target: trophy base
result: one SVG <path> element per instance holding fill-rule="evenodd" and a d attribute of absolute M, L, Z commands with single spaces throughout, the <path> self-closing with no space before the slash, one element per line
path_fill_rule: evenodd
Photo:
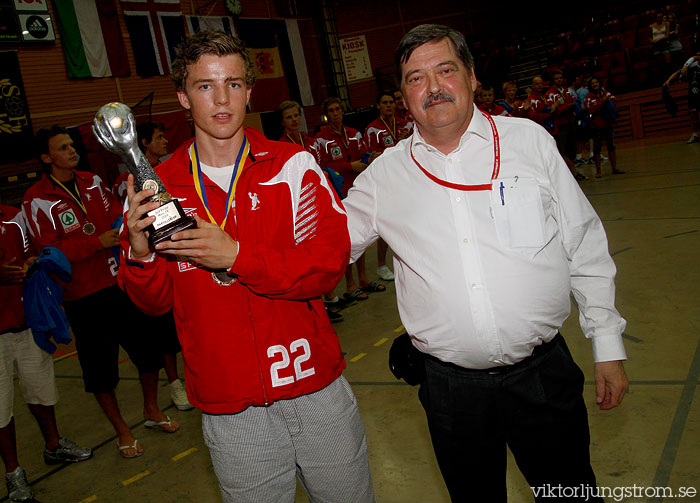
<path fill-rule="evenodd" d="M 155 216 L 156 220 L 152 225 L 146 228 L 149 232 L 149 241 L 152 246 L 164 241 L 169 240 L 172 235 L 178 232 L 188 229 L 197 227 L 195 219 L 185 214 L 178 200 L 174 199 L 147 213 L 147 216 Z"/>

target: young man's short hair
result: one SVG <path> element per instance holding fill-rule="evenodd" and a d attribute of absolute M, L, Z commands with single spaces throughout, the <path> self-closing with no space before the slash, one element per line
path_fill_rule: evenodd
<path fill-rule="evenodd" d="M 150 144 L 153 139 L 153 135 L 156 131 L 156 129 L 160 129 L 161 131 L 165 132 L 165 127 L 162 123 L 158 122 L 144 122 L 136 125 L 136 135 L 138 139 L 137 142 L 142 152 L 146 152 L 146 147 L 143 143 L 143 140 L 146 140 Z"/>
<path fill-rule="evenodd" d="M 301 107 L 299 103 L 291 100 L 287 100 L 282 102 L 279 107 L 277 111 L 280 117 L 280 122 L 283 118 L 284 112 L 289 109 L 296 108 L 301 115 Z"/>
<path fill-rule="evenodd" d="M 331 97 L 330 97 L 325 100 L 324 101 L 322 105 L 323 115 L 327 116 L 328 114 L 328 107 L 331 105 L 336 103 L 340 105 L 344 112 L 345 108 L 342 102 L 339 98 Z"/>
<path fill-rule="evenodd" d="M 245 83 L 248 88 L 252 88 L 255 82 L 255 77 L 252 64 L 246 47 L 240 39 L 221 32 L 211 31 L 201 31 L 192 35 L 179 45 L 176 52 L 176 57 L 172 65 L 172 73 L 171 78 L 178 92 L 185 92 L 188 73 L 188 66 L 194 64 L 204 55 L 224 56 L 231 55 L 239 55 L 243 60 L 245 71 Z"/>
<path fill-rule="evenodd" d="M 145 140 L 149 143 L 151 142 L 156 129 L 158 129 L 164 132 L 165 131 L 164 124 L 157 122 L 145 122 L 137 125 L 136 127 L 137 139 L 138 146 L 144 154 L 147 147 L 143 144 L 143 140 Z"/>
<path fill-rule="evenodd" d="M 384 96 L 388 96 L 392 98 L 393 101 L 394 97 L 394 93 L 391 91 L 380 91 L 377 95 L 375 103 L 378 105 L 380 104 L 382 99 Z"/>
<path fill-rule="evenodd" d="M 45 163 L 41 158 L 42 154 L 49 155 L 49 142 L 51 138 L 60 134 L 68 134 L 67 130 L 64 126 L 56 124 L 48 128 L 42 128 L 37 131 L 34 137 L 34 147 L 35 153 L 44 170 L 48 172 L 50 169 L 50 164 Z"/>

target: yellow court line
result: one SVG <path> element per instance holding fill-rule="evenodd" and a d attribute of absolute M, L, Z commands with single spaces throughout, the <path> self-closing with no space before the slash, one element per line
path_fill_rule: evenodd
<path fill-rule="evenodd" d="M 352 362 L 356 362 L 361 359 L 367 355 L 367 353 L 360 353 L 354 357 L 350 360 Z"/>
<path fill-rule="evenodd" d="M 76 351 L 69 353 L 56 358 L 52 361 L 55 363 L 72 356 L 76 354 L 78 352 Z M 82 503 L 81 501 L 80 503 Z"/>
<path fill-rule="evenodd" d="M 387 338 L 383 338 L 381 339 L 375 343 L 374 344 L 375 347 L 378 347 L 385 343 L 390 339 Z"/>
<path fill-rule="evenodd" d="M 177 461 L 189 455 L 198 450 L 197 448 L 191 448 L 176 455 L 171 458 L 172 461 Z"/>
<path fill-rule="evenodd" d="M 122 481 L 122 485 L 126 486 L 143 478 L 151 474 L 152 473 L 148 470 L 145 471 L 140 473 L 126 480 Z"/>
<path fill-rule="evenodd" d="M 80 501 L 79 503 L 89 503 L 97 500 L 97 495 L 94 495 Z"/>
<path fill-rule="evenodd" d="M 405 329 L 403 325 L 401 325 L 395 329 L 394 330 L 395 333 L 398 333 L 404 331 Z"/>

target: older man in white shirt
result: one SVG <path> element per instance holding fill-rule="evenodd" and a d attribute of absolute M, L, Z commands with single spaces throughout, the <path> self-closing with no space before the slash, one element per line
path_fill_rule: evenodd
<path fill-rule="evenodd" d="M 436 456 L 453 501 L 506 502 L 506 444 L 530 485 L 548 488 L 535 495 L 537 502 L 564 496 L 567 501 L 597 501 L 595 476 L 590 464 L 587 413 L 582 395 L 584 378 L 558 330 L 570 313 L 569 292 L 573 291 L 580 310 L 580 322 L 585 335 L 592 340 L 595 362 L 596 400 L 601 410 L 618 406 L 629 385 L 622 362 L 626 356 L 621 336 L 626 323 L 614 307 L 614 269 L 602 223 L 570 174 L 549 133 L 530 120 L 484 115 L 474 105 L 475 77 L 471 55 L 461 34 L 442 25 L 423 25 L 415 28 L 401 40 L 395 56 L 398 81 L 416 125 L 413 135 L 386 152 L 359 176 L 345 201 L 354 258 L 380 236 L 393 249 L 400 316 L 415 348 L 424 354 L 426 375 L 418 393 L 427 415 Z"/>

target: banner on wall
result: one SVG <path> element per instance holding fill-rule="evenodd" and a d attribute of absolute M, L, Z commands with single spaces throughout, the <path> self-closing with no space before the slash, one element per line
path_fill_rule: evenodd
<path fill-rule="evenodd" d="M 68 76 L 72 78 L 123 76 L 130 75 L 129 67 L 114 0 L 62 0 L 54 3 L 65 56 Z"/>
<path fill-rule="evenodd" d="M 251 106 L 253 111 L 258 112 L 273 110 L 277 109 L 282 101 L 290 99 L 289 89 L 286 80 L 276 36 L 274 20 L 266 19 L 238 19 L 237 24 L 239 37 L 245 44 L 248 49 L 248 53 L 253 65 L 256 81 L 251 97 Z"/>
<path fill-rule="evenodd" d="M 171 64 L 175 57 L 175 49 L 185 38 L 184 23 L 179 0 L 121 0 L 124 18 L 129 33 L 137 71 L 138 75 L 145 77 L 149 76 L 170 74 Z"/>
<path fill-rule="evenodd" d="M 254 66 L 256 82 L 251 99 L 252 109 L 257 112 L 276 110 L 282 101 L 292 99 L 304 106 L 313 105 L 314 101 L 299 27 L 296 20 L 244 19 L 237 19 L 238 37 L 245 43 Z"/>
<path fill-rule="evenodd" d="M 232 17 L 224 16 L 186 16 L 186 21 L 188 29 L 190 35 L 202 31 L 210 30 L 211 31 L 219 31 L 235 37 L 236 35 Z"/>
<path fill-rule="evenodd" d="M 0 150 L 3 154 L 3 160 L 12 162 L 29 159 L 32 155 L 32 148 L 33 130 L 31 124 L 30 116 L 22 81 L 21 71 L 16 51 L 0 51 Z"/>
<path fill-rule="evenodd" d="M 0 0 L 0 42 L 30 43 L 37 42 L 49 42 L 54 43 L 56 39 L 52 19 L 48 10 L 47 0 Z"/>

